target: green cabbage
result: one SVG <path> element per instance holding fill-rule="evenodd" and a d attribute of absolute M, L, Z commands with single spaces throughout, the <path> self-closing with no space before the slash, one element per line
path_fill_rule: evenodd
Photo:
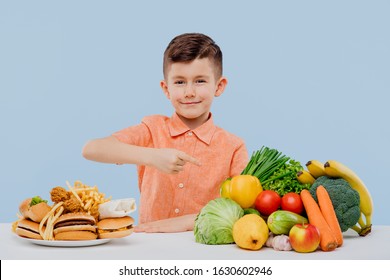
<path fill-rule="evenodd" d="M 234 243 L 232 233 L 232 229 L 235 222 L 244 215 L 244 210 L 234 201 L 228 198 L 216 198 L 203 207 L 197 216 L 195 222 L 194 229 L 195 241 L 199 243 L 208 244 L 227 244 Z"/>

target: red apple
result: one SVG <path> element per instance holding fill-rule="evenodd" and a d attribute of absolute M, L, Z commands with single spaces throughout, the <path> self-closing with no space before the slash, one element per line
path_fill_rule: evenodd
<path fill-rule="evenodd" d="M 307 253 L 315 251 L 318 247 L 320 242 L 320 234 L 318 228 L 313 225 L 303 223 L 305 224 L 297 224 L 292 227 L 289 234 L 290 243 L 293 249 L 297 252 L 303 253 Z"/>

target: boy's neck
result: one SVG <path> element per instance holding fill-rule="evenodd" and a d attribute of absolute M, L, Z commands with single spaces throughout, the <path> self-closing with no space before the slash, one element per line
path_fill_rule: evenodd
<path fill-rule="evenodd" d="M 177 114 L 178 116 L 187 127 L 191 130 L 193 130 L 197 128 L 203 124 L 211 117 L 211 113 L 209 111 L 207 114 L 200 116 L 197 118 L 193 119 L 189 119 Z"/>

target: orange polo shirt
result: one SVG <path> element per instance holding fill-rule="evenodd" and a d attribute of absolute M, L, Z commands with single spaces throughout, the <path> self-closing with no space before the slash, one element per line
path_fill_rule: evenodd
<path fill-rule="evenodd" d="M 201 162 L 201 167 L 190 163 L 185 164 L 183 171 L 176 174 L 167 174 L 148 166 L 137 166 L 140 193 L 139 214 L 139 223 L 142 223 L 189 214 L 196 214 L 211 200 L 219 196 L 220 185 L 226 178 L 240 174 L 248 162 L 248 154 L 244 142 L 236 136 L 214 125 L 212 115 L 203 125 L 191 131 L 175 113 L 171 118 L 159 115 L 148 116 L 144 118 L 140 124 L 123 129 L 113 134 L 119 141 L 133 145 L 157 148 L 174 148 L 182 151 L 197 159 Z"/>

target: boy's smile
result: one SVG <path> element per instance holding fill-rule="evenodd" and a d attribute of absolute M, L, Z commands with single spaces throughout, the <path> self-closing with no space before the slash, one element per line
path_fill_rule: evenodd
<path fill-rule="evenodd" d="M 208 119 L 213 98 L 221 95 L 227 83 L 226 77 L 221 77 L 216 80 L 214 66 L 208 58 L 201 59 L 196 59 L 190 62 L 180 62 L 172 63 L 168 69 L 166 79 L 161 82 L 161 86 L 166 96 L 170 100 L 178 115 L 189 128 L 193 129 L 203 124 Z"/>

